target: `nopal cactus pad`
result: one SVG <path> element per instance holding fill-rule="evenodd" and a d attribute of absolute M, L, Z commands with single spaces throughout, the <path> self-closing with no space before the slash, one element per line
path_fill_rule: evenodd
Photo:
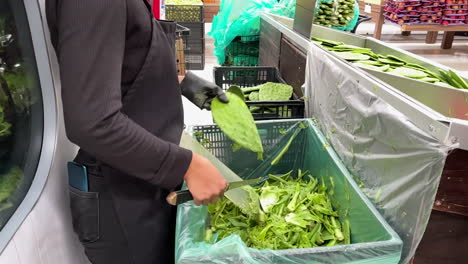
<path fill-rule="evenodd" d="M 262 85 L 259 91 L 259 100 L 262 101 L 285 101 L 290 99 L 292 95 L 293 91 L 293 89 L 290 85 L 278 83 L 276 83 L 268 82 Z"/>
<path fill-rule="evenodd" d="M 213 117 L 216 123 L 225 134 L 233 141 L 240 146 L 257 153 L 260 159 L 263 153 L 263 148 L 260 136 L 259 136 L 257 128 L 251 113 L 245 102 L 237 95 L 234 89 L 239 89 L 237 86 L 229 89 L 226 93 L 230 103 L 223 103 L 216 98 L 212 101 L 211 109 Z"/>

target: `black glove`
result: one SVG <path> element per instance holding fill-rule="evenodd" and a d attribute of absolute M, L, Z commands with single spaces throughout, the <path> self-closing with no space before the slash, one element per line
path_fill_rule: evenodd
<path fill-rule="evenodd" d="M 219 100 L 224 103 L 228 103 L 229 101 L 226 95 L 220 87 L 215 84 L 204 79 L 199 77 L 191 72 L 187 72 L 185 77 L 181 84 L 182 94 L 193 103 L 201 109 L 211 110 L 211 103 L 214 98 L 218 97 Z"/>

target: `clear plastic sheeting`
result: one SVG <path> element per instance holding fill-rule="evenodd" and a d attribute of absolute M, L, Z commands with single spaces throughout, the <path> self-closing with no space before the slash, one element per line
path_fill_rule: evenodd
<path fill-rule="evenodd" d="M 181 145 L 203 155 L 217 164 L 219 159 L 235 173 L 244 179 L 272 174 L 283 174 L 291 170 L 308 170 L 312 175 L 326 184 L 329 190 L 335 190 L 330 195 L 333 205 L 342 220 L 349 219 L 351 228 L 351 245 L 343 245 L 327 247 L 279 250 L 261 250 L 248 248 L 238 235 L 231 235 L 213 244 L 204 242 L 204 233 L 209 224 L 208 210 L 205 206 L 197 207 L 191 202 L 179 206 L 177 217 L 176 242 L 176 263 L 183 264 L 208 263 L 227 264 L 231 263 L 258 264 L 334 264 L 347 263 L 362 264 L 366 263 L 381 264 L 397 264 L 401 257 L 402 241 L 387 223 L 361 191 L 347 170 L 312 120 L 293 121 L 273 121 L 257 123 L 265 151 L 265 161 L 257 160 L 256 154 L 243 149 L 233 152 L 232 143 L 216 126 L 201 126 L 193 128 L 193 135 L 201 144 L 196 143 L 195 139 L 185 134 Z M 296 135 L 288 150 L 277 165 L 271 166 L 271 162 L 288 142 L 292 135 Z M 206 153 L 205 146 L 216 158 Z"/>
<path fill-rule="evenodd" d="M 453 148 L 439 141 L 416 126 L 403 114 L 373 93 L 374 89 L 380 89 L 376 82 L 369 89 L 358 80 L 366 77 L 360 71 L 345 69 L 348 65 L 341 63 L 335 58 L 312 43 L 309 48 L 306 72 L 306 113 L 308 117 L 315 117 L 332 145 L 348 169 L 357 179 L 362 191 L 367 195 L 384 217 L 400 236 L 404 245 L 401 263 L 407 263 L 414 254 L 423 235 L 430 216 L 441 175 L 448 152 Z"/>

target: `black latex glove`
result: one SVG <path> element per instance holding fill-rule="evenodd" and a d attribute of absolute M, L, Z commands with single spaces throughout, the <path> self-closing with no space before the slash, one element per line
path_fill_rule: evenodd
<path fill-rule="evenodd" d="M 187 73 L 181 84 L 182 94 L 193 103 L 201 109 L 211 110 L 211 103 L 214 98 L 218 97 L 219 100 L 224 103 L 228 103 L 229 101 L 226 95 L 222 89 L 215 84 L 204 79 L 199 77 L 191 72 L 187 72 Z"/>

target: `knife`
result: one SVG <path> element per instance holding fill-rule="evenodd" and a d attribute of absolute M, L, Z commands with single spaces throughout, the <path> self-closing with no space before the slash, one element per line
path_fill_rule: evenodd
<path fill-rule="evenodd" d="M 189 201 L 193 200 L 193 197 L 189 190 L 181 190 L 179 191 L 171 192 L 167 197 L 166 199 L 168 203 L 175 206 L 186 202 Z M 261 177 L 253 179 L 241 181 L 229 182 L 225 191 L 226 192 L 230 190 L 249 185 L 257 185 L 261 184 L 266 181 L 270 177 L 266 176 L 265 177 Z"/>

